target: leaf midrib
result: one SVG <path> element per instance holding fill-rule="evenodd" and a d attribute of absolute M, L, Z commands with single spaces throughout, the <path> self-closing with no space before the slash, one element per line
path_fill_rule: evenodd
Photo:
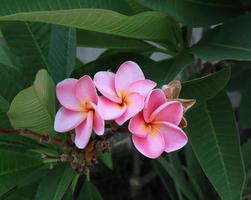
<path fill-rule="evenodd" d="M 232 200 L 232 195 L 230 183 L 228 176 L 227 170 L 225 165 L 222 152 L 219 144 L 217 138 L 215 129 L 213 123 L 210 113 L 210 112 L 206 103 L 204 105 L 205 111 L 207 114 L 209 119 L 209 123 L 211 127 L 214 139 L 215 139 L 216 147 L 219 153 L 219 156 L 221 164 L 223 168 L 223 173 L 226 180 L 227 180 L 226 183 L 228 191 L 229 196 Z"/>

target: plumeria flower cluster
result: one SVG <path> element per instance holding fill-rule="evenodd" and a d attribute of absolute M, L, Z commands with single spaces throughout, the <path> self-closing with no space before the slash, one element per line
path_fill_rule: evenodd
<path fill-rule="evenodd" d="M 187 136 L 179 126 L 183 119 L 184 107 L 182 103 L 179 99 L 168 98 L 165 91 L 159 89 L 155 89 L 156 83 L 150 80 L 146 79 L 142 71 L 138 65 L 131 61 L 125 61 L 119 68 L 116 73 L 108 71 L 101 71 L 96 73 L 93 80 L 89 76 L 85 75 L 78 80 L 70 78 L 64 80 L 57 85 L 56 90 L 56 94 L 59 101 L 62 106 L 59 110 L 56 115 L 54 127 L 57 132 L 66 132 L 75 129 L 75 144 L 78 148 L 83 149 L 87 146 L 93 132 L 100 136 L 104 134 L 105 126 L 105 120 L 114 120 L 120 126 L 130 119 L 128 128 L 132 135 L 132 141 L 137 150 L 149 158 L 157 158 L 164 152 L 171 152 L 182 148 L 187 142 Z M 97 90 L 100 92 L 101 96 L 98 97 Z"/>

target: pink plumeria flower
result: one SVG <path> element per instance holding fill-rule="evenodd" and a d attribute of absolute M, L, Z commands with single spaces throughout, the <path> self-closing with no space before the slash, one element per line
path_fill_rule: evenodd
<path fill-rule="evenodd" d="M 70 130 L 75 129 L 76 134 L 75 139 L 75 143 L 77 147 L 82 149 L 85 148 L 91 136 L 92 130 L 98 135 L 104 134 L 104 121 L 101 117 L 97 111 L 96 106 L 98 101 L 98 97 L 96 89 L 94 84 L 92 80 L 89 76 L 85 75 L 80 80 L 68 78 L 57 84 L 56 90 L 56 94 L 59 101 L 62 106 L 59 110 L 56 115 L 55 121 L 54 128 L 57 132 L 66 132 Z"/>
<path fill-rule="evenodd" d="M 132 134 L 132 140 L 135 146 L 139 152 L 146 156 L 150 158 L 156 158 L 160 156 L 163 152 L 171 152 L 177 150 L 181 148 L 186 144 L 188 139 L 186 135 L 181 128 L 178 127 L 183 115 L 183 108 L 181 103 L 177 101 L 167 101 L 164 92 L 159 89 L 154 90 L 147 96 L 145 104 L 144 109 L 130 120 L 129 125 L 129 130 Z"/>
<path fill-rule="evenodd" d="M 98 72 L 94 77 L 94 82 L 97 88 L 103 96 L 99 97 L 98 105 L 98 109 L 103 119 L 108 120 L 115 120 L 117 124 L 121 125 L 133 116 L 142 110 L 144 106 L 144 102 L 145 98 L 150 91 L 156 86 L 156 83 L 150 80 L 146 80 L 142 71 L 139 66 L 135 63 L 131 61 L 127 61 L 122 64 L 119 68 L 116 73 L 106 71 Z"/>

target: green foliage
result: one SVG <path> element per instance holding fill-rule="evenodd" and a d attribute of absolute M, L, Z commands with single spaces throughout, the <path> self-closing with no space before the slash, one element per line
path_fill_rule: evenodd
<path fill-rule="evenodd" d="M 231 200 L 231 199 L 235 200 L 240 199 L 243 187 L 244 179 L 244 170 L 242 165 L 242 161 L 239 144 L 238 132 L 231 105 L 226 94 L 220 93 L 216 97 L 197 107 L 187 114 L 188 120 L 190 124 L 187 129 L 192 147 L 201 165 L 207 176 L 217 191 L 220 195 L 222 199 Z"/>
<path fill-rule="evenodd" d="M 79 195 L 77 199 L 80 200 L 84 199 L 89 200 L 101 200 L 103 199 L 100 194 L 96 188 L 90 181 L 86 180 L 85 179 L 84 185 L 83 185 Z"/>
<path fill-rule="evenodd" d="M 11 123 L 14 128 L 29 128 L 36 131 L 43 133 L 54 134 L 53 126 L 55 109 L 55 86 L 52 79 L 48 74 L 46 70 L 42 70 L 37 73 L 33 86 L 21 91 L 14 99 L 11 104 L 8 113 L 9 118 Z"/>
<path fill-rule="evenodd" d="M 181 200 L 209 200 L 214 199 L 235 200 L 251 197 L 250 147 L 251 109 L 251 89 L 250 74 L 251 46 L 250 35 L 251 31 L 250 0 L 229 1 L 225 0 L 64 0 L 57 1 L 51 0 L 41 1 L 37 0 L 1 0 L 0 13 L 0 184 L 0 199 L 51 200 L 89 199 L 98 200 L 103 198 L 93 183 L 99 187 L 100 175 L 105 176 L 105 172 L 113 173 L 115 181 L 120 166 L 125 164 L 124 157 L 115 156 L 115 150 L 112 158 L 111 152 L 99 153 L 96 158 L 109 168 L 99 168 L 91 169 L 91 182 L 71 169 L 77 159 L 82 159 L 86 154 L 73 158 L 62 164 L 62 156 L 78 152 L 65 146 L 51 144 L 52 137 L 71 145 L 69 134 L 59 135 L 54 131 L 53 126 L 57 104 L 55 100 L 55 84 L 66 78 L 79 78 L 86 74 L 93 76 L 96 72 L 110 70 L 115 72 L 124 61 L 131 60 L 139 64 L 147 78 L 156 82 L 159 88 L 175 79 L 180 79 L 182 83 L 181 99 L 196 99 L 196 105 L 184 114 L 189 124 L 185 130 L 190 142 L 181 152 L 164 155 L 150 164 L 148 160 L 140 160 L 140 167 L 144 169 L 137 176 L 142 175 L 154 167 L 168 193 L 164 199 Z M 82 62 L 82 56 L 76 53 L 77 47 L 84 47 L 104 48 L 104 52 L 90 62 Z M 144 175 L 137 183 L 148 182 L 141 188 L 143 200 L 147 194 L 144 188 L 153 187 L 153 198 L 158 192 L 154 185 L 159 185 L 158 178 L 147 182 Z M 38 141 L 20 134 L 21 129 L 30 129 L 45 137 L 50 136 L 47 141 Z M 235 105 L 236 118 L 225 91 L 238 92 L 241 96 L 239 104 Z M 203 32 L 197 43 L 193 41 L 193 27 L 201 27 Z M 240 135 L 247 139 L 241 148 L 239 140 Z M 129 198 L 128 189 L 133 193 L 132 187 L 127 187 L 125 198 Z M 133 185 L 128 172 L 124 177 Z M 131 159 L 131 155 L 129 150 L 126 159 Z M 161 54 L 160 59 L 157 59 L 156 53 Z M 130 165 L 134 166 L 133 160 L 129 160 Z M 231 98 L 235 104 L 236 98 Z M 245 183 L 245 172 L 247 177 Z M 120 187 L 119 183 L 115 186 Z"/>
<path fill-rule="evenodd" d="M 57 166 L 52 170 L 45 176 L 44 176 L 39 185 L 38 188 L 35 199 L 38 200 L 58 200 L 62 199 L 65 193 L 69 187 L 71 183 L 75 173 L 70 167 L 70 166 L 66 164 L 62 164 Z"/>

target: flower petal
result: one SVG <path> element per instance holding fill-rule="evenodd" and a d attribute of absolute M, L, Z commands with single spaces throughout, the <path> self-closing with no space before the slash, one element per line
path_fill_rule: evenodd
<path fill-rule="evenodd" d="M 126 61 L 121 65 L 116 73 L 115 78 L 115 88 L 117 92 L 117 94 L 119 94 L 123 93 L 128 90 L 129 85 L 136 81 L 140 80 L 144 80 L 145 78 L 143 73 L 139 66 L 134 62 L 130 61 Z"/>
<path fill-rule="evenodd" d="M 58 111 L 56 115 L 54 125 L 54 129 L 58 132 L 66 132 L 73 129 L 79 125 L 85 118 L 84 113 L 80 112 L 74 111 L 69 110 L 63 107 L 61 107 Z"/>
<path fill-rule="evenodd" d="M 93 128 L 94 132 L 98 135 L 103 135 L 104 133 L 104 128 L 105 126 L 104 121 L 101 117 L 99 113 L 96 111 L 94 113 L 93 124 Z"/>
<path fill-rule="evenodd" d="M 183 107 L 181 103 L 177 101 L 171 101 L 167 102 L 158 107 L 150 116 L 150 120 L 153 121 L 164 121 L 172 123 L 176 125 L 179 125 L 183 116 Z"/>
<path fill-rule="evenodd" d="M 125 104 L 121 105 L 112 101 L 111 101 L 105 97 L 104 96 L 100 96 L 98 102 L 97 109 L 99 113 L 104 120 L 113 120 L 121 116 L 126 110 L 126 106 Z"/>
<path fill-rule="evenodd" d="M 144 138 L 135 136 L 135 135 L 132 136 L 132 140 L 137 150 L 141 153 L 147 157 L 155 159 L 153 158 L 155 158 L 159 157 L 165 149 L 165 142 L 163 137 L 162 134 L 154 134 L 150 133 Z"/>
<path fill-rule="evenodd" d="M 141 112 L 139 113 L 133 117 L 132 118 L 129 123 L 129 124 L 128 128 L 130 132 L 134 135 L 138 137 L 146 137 L 149 132 L 149 129 L 147 124 L 145 123 L 143 115 L 143 112 Z"/>
<path fill-rule="evenodd" d="M 182 129 L 175 125 L 167 122 L 160 122 L 158 127 L 159 134 L 160 132 L 163 136 L 165 141 L 165 150 L 166 152 L 170 152 L 175 151 L 181 148 L 187 144 L 188 140 L 187 136 L 186 135 Z"/>
<path fill-rule="evenodd" d="M 163 91 L 159 89 L 155 89 L 150 92 L 146 98 L 145 105 L 143 112 L 144 118 L 146 122 L 151 122 L 150 117 L 153 111 L 159 107 L 162 104 L 166 102 L 166 98 L 164 93 Z"/>
<path fill-rule="evenodd" d="M 79 79 L 75 87 L 75 94 L 79 101 L 81 102 L 87 99 L 93 102 L 93 103 L 97 103 L 98 98 L 96 89 L 94 84 L 91 78 L 87 75 L 86 75 Z"/>
<path fill-rule="evenodd" d="M 143 109 L 144 105 L 144 96 L 141 95 L 137 93 L 131 93 L 126 97 L 124 101 L 125 101 L 127 109 L 126 110 L 122 115 L 115 120 L 117 124 L 121 125 L 129 119 L 135 115 Z"/>
<path fill-rule="evenodd" d="M 85 148 L 89 141 L 91 136 L 93 125 L 93 112 L 88 112 L 86 120 L 80 124 L 80 125 L 76 127 L 75 132 L 76 132 L 75 139 L 75 143 L 77 147 L 81 149 Z"/>
<path fill-rule="evenodd" d="M 140 80 L 135 82 L 130 85 L 128 90 L 130 91 L 128 92 L 135 92 L 140 94 L 144 96 L 145 98 L 151 90 L 157 85 L 156 83 L 150 80 Z"/>
<path fill-rule="evenodd" d="M 70 79 L 66 79 L 58 83 L 56 87 L 56 95 L 61 105 L 71 110 L 78 111 L 80 110 L 80 103 L 79 101 L 75 95 L 75 88 L 74 90 L 76 83 L 77 85 L 78 80 L 77 79 L 73 79 L 69 78 Z"/>
<path fill-rule="evenodd" d="M 100 92 L 102 94 L 106 97 L 112 101 L 119 103 L 121 102 L 121 100 L 117 95 L 115 88 L 115 74 L 111 72 L 99 72 L 95 74 L 94 78 L 94 82 L 97 88 Z"/>

